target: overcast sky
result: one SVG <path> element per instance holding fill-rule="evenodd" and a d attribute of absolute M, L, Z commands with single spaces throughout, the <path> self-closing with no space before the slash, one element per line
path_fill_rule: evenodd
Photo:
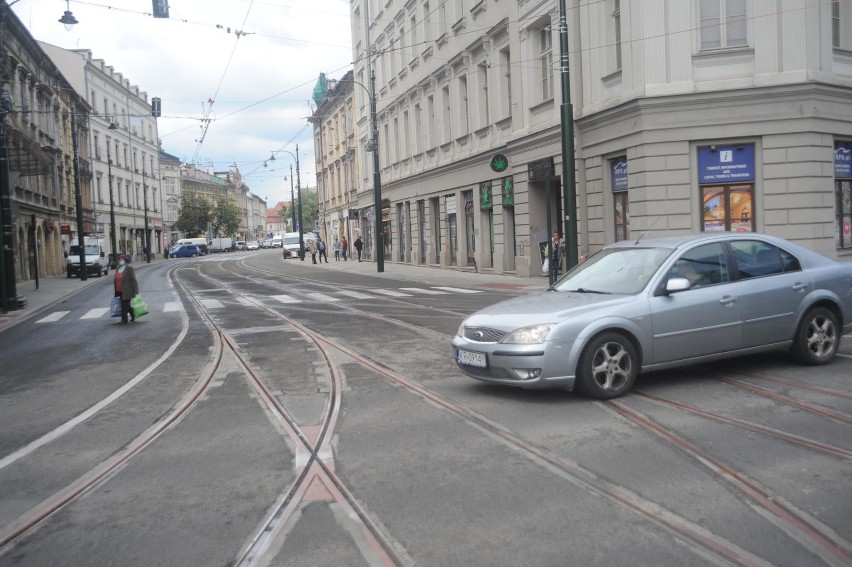
<path fill-rule="evenodd" d="M 342 77 L 351 67 L 352 56 L 349 0 L 169 0 L 169 20 L 152 18 L 152 0 L 103 0 L 99 2 L 70 1 L 70 10 L 79 23 L 69 32 L 58 21 L 68 7 L 58 0 L 17 0 L 11 7 L 35 39 L 68 49 L 88 49 L 149 95 L 162 98 L 162 116 L 157 123 L 164 150 L 184 161 L 220 171 L 236 163 L 252 192 L 268 201 L 268 206 L 290 198 L 289 166 L 294 160 L 284 151 L 263 167 L 272 152 L 285 149 L 293 153 L 298 143 L 302 187 L 316 186 L 312 131 L 306 119 L 312 110 L 311 94 L 321 71 L 330 79 Z M 203 118 L 212 119 L 201 145 Z"/>

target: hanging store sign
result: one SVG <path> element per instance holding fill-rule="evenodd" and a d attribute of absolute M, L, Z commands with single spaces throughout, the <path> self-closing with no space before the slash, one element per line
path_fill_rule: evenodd
<path fill-rule="evenodd" d="M 840 142 L 835 142 L 834 162 L 835 178 L 852 178 L 852 143 Z"/>
<path fill-rule="evenodd" d="M 506 171 L 508 167 L 508 160 L 505 155 L 501 154 L 496 154 L 491 158 L 490 162 L 490 166 L 493 171 L 499 173 Z"/>
<path fill-rule="evenodd" d="M 491 209 L 493 205 L 492 197 L 491 184 L 490 182 L 485 182 L 480 185 L 480 210 L 486 210 Z"/>
<path fill-rule="evenodd" d="M 544 182 L 549 177 L 554 177 L 554 161 L 552 157 L 528 163 L 528 179 L 532 182 Z"/>
<path fill-rule="evenodd" d="M 503 203 L 503 207 L 514 206 L 513 177 L 507 177 L 502 180 Z"/>
<path fill-rule="evenodd" d="M 610 163 L 611 167 L 611 174 L 612 192 L 622 192 L 628 190 L 628 168 L 626 156 L 613 159 Z"/>
<path fill-rule="evenodd" d="M 747 145 L 713 146 L 698 148 L 698 163 L 699 183 L 705 184 L 714 183 L 729 183 L 755 181 L 754 152 L 754 144 Z"/>

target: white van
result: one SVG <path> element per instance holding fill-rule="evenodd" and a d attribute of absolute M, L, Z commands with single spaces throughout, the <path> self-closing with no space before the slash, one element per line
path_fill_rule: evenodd
<path fill-rule="evenodd" d="M 176 244 L 195 244 L 200 250 L 202 255 L 206 255 L 209 253 L 209 249 L 208 242 L 206 238 L 185 238 L 183 239 L 179 239 Z"/>
<path fill-rule="evenodd" d="M 100 277 L 108 274 L 109 267 L 109 263 L 106 259 L 102 240 L 94 237 L 84 237 L 84 258 L 86 274 Z M 73 238 L 70 244 L 70 251 L 65 253 L 66 261 L 66 270 L 67 278 L 71 278 L 75 276 L 80 276 L 80 247 L 78 243 L 78 238 Z"/>
<path fill-rule="evenodd" d="M 298 232 L 289 232 L 284 234 L 283 241 L 283 258 L 285 259 L 299 256 L 300 242 Z M 316 234 L 312 232 L 305 232 L 302 236 L 304 244 L 306 250 L 309 246 L 309 242 L 318 240 Z"/>

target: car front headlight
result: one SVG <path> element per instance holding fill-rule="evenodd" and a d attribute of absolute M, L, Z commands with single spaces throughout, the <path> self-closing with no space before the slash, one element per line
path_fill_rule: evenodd
<path fill-rule="evenodd" d="M 542 324 L 518 329 L 510 333 L 503 339 L 499 342 L 506 344 L 539 344 L 543 343 L 553 326 L 553 324 Z"/>
<path fill-rule="evenodd" d="M 462 321 L 457 331 L 457 336 L 464 337 L 465 329 L 465 321 Z"/>

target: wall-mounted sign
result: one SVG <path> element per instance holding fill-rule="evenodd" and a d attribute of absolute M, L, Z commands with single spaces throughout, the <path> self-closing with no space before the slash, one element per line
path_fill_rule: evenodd
<path fill-rule="evenodd" d="M 493 206 L 491 184 L 490 182 L 480 183 L 480 209 L 484 210 L 491 209 Z"/>
<path fill-rule="evenodd" d="M 612 190 L 614 192 L 628 191 L 628 168 L 626 155 L 614 159 L 610 161 Z"/>
<path fill-rule="evenodd" d="M 536 182 L 544 182 L 548 176 L 553 178 L 554 172 L 554 161 L 552 157 L 528 163 L 528 171 L 529 181 Z"/>
<path fill-rule="evenodd" d="M 842 142 L 836 142 L 835 145 L 834 160 L 835 178 L 852 178 L 852 143 Z"/>
<path fill-rule="evenodd" d="M 60 233 L 64 235 L 70 235 L 71 233 L 71 229 L 70 225 L 64 224 L 60 226 Z"/>
<path fill-rule="evenodd" d="M 490 162 L 490 166 L 493 171 L 498 173 L 503 172 L 508 168 L 508 160 L 505 155 L 497 154 L 492 157 Z"/>
<path fill-rule="evenodd" d="M 456 195 L 448 195 L 445 197 L 446 211 L 447 214 L 454 214 L 457 212 L 456 203 Z"/>
<path fill-rule="evenodd" d="M 503 202 L 503 206 L 506 207 L 514 206 L 513 177 L 507 177 L 502 180 Z"/>
<path fill-rule="evenodd" d="M 718 183 L 732 183 L 754 181 L 755 177 L 754 156 L 754 144 L 745 144 L 743 145 L 720 146 L 698 147 L 698 163 L 699 183 L 703 184 Z"/>

